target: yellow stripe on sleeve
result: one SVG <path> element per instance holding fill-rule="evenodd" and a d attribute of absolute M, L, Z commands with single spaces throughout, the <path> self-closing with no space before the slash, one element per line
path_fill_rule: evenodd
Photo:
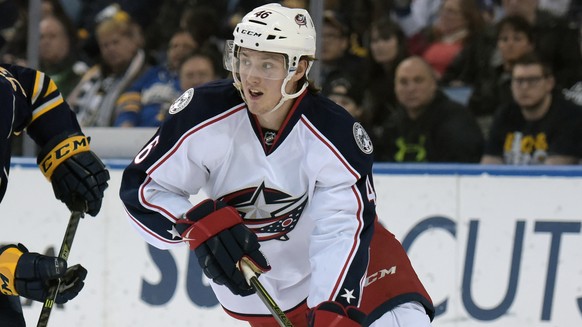
<path fill-rule="evenodd" d="M 48 96 L 49 95 L 53 92 L 57 90 L 57 87 L 53 80 L 51 79 L 48 86 L 46 91 L 44 95 L 44 97 Z"/>
<path fill-rule="evenodd" d="M 64 102 L 64 100 L 60 94 L 59 96 L 45 103 L 41 106 L 37 108 L 33 111 L 31 123 L 41 116 L 45 113 L 53 109 L 58 106 Z"/>

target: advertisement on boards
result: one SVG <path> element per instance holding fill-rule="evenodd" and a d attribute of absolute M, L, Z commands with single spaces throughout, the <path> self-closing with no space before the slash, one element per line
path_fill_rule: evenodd
<path fill-rule="evenodd" d="M 505 326 L 582 326 L 582 176 L 506 176 L 482 174 L 433 174 L 429 172 L 420 174 L 377 173 L 375 179 L 379 220 L 403 243 L 419 276 L 432 297 L 438 313 L 432 326 L 456 327 Z M 156 249 L 143 241 L 129 224 L 118 194 L 122 170 L 113 166 L 111 180 L 102 209 L 97 217 L 86 216 L 80 223 L 69 259 L 70 264 L 81 263 L 89 272 L 84 290 L 78 297 L 66 304 L 54 307 L 49 325 L 62 326 L 118 327 L 133 326 L 248 326 L 226 315 L 219 305 L 199 267 L 194 254 L 185 247 L 169 251 Z M 70 215 L 65 206 L 54 199 L 51 187 L 37 170 L 27 166 L 15 166 L 11 171 L 11 179 L 6 196 L 0 207 L 1 224 L 0 243 L 24 243 L 32 252 L 57 253 Z M 22 299 L 26 320 L 31 326 L 37 322 L 42 304 Z M 390 273 L 368 272 L 368 283 L 380 278 L 390 278 Z M 192 198 L 192 203 L 203 199 L 201 195 Z"/>

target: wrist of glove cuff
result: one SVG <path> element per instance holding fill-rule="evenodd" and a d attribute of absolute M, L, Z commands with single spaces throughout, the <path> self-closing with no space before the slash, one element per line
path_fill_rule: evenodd
<path fill-rule="evenodd" d="M 76 134 L 72 135 L 64 134 L 48 142 L 37 158 L 42 173 L 51 181 L 55 197 L 65 203 L 71 211 L 77 211 L 86 212 L 95 217 L 100 210 L 105 189 L 108 187 L 109 173 L 102 161 L 89 149 L 89 139 L 82 135 Z"/>
<path fill-rule="evenodd" d="M 332 301 L 321 302 L 317 307 L 310 310 L 308 314 L 308 327 L 361 327 L 365 319 L 365 314 L 354 306 L 344 307 L 340 303 Z"/>
<path fill-rule="evenodd" d="M 195 249 L 212 237 L 229 228 L 242 223 L 242 219 L 234 207 L 228 206 L 222 202 L 207 199 L 191 209 L 184 215 L 185 219 L 179 220 L 176 224 L 176 228 L 181 235 L 182 239 L 189 244 L 191 250 Z"/>
<path fill-rule="evenodd" d="M 20 259 L 24 253 L 29 251 L 21 244 L 16 245 L 7 245 L 0 248 L 0 293 L 10 296 L 18 296 L 19 294 L 15 285 L 16 268 Z"/>
<path fill-rule="evenodd" d="M 66 160 L 77 153 L 85 152 L 90 150 L 89 139 L 80 133 L 75 133 L 71 134 L 62 134 L 55 137 L 48 142 L 41 150 L 37 158 L 37 163 L 44 176 L 50 181 L 52 180 L 52 176 L 55 169 Z"/>

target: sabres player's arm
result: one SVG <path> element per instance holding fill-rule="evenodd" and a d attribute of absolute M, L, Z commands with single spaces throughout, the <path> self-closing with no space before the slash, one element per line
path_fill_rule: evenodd
<path fill-rule="evenodd" d="M 37 160 L 40 169 L 44 176 L 51 182 L 56 198 L 65 203 L 70 210 L 83 211 L 93 216 L 97 215 L 100 209 L 104 192 L 108 185 L 109 173 L 100 159 L 90 150 L 89 139 L 83 134 L 74 114 L 62 97 L 55 83 L 46 75 L 42 72 L 18 66 L 0 67 L 3 77 L 12 79 L 15 92 L 20 92 L 26 104 L 22 103 L 15 108 L 15 122 L 19 123 L 14 128 L 14 133 L 20 133 L 25 129 L 30 136 L 41 148 Z"/>
<path fill-rule="evenodd" d="M 0 106 L 2 110 L 2 116 L 0 148 L 1 149 L 0 164 L 3 168 L 0 192 L 0 201 L 2 200 L 7 182 L 10 162 L 9 147 L 11 143 L 11 137 L 26 129 L 39 146 L 45 147 L 62 132 L 81 135 L 79 126 L 67 105 L 62 99 L 55 84 L 41 72 L 23 67 L 8 65 L 0 65 Z M 30 252 L 21 244 L 0 246 L 0 308 L 0 320 L 9 324 L 24 324 L 17 295 L 43 302 L 47 298 L 49 287 L 58 279 L 62 280 L 55 299 L 56 303 L 64 303 L 76 296 L 83 287 L 87 271 L 79 265 L 67 268 L 67 262 L 59 258 Z M 82 154 L 89 151 L 87 142 L 87 148 L 81 151 L 61 151 L 62 156 L 52 166 L 50 173 L 45 175 L 53 184 L 56 196 L 69 206 L 83 201 L 83 209 L 94 215 L 99 211 L 103 189 L 107 188 L 108 173 L 99 159 L 93 155 L 87 157 Z M 69 167 L 80 166 L 71 162 L 79 159 L 80 155 L 86 164 L 81 166 L 81 170 L 71 174 Z M 99 184 L 93 183 L 96 178 L 100 180 Z M 55 151 L 46 150 L 51 154 Z M 99 179 L 94 173 L 99 174 Z"/>

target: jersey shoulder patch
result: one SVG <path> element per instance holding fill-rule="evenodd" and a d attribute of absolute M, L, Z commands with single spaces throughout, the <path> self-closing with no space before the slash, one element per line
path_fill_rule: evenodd
<path fill-rule="evenodd" d="M 373 145 L 371 140 L 369 136 L 363 127 L 359 122 L 355 122 L 353 126 L 353 134 L 356 142 L 359 148 L 363 153 L 367 154 L 371 154 L 373 151 Z"/>
<path fill-rule="evenodd" d="M 194 94 L 194 90 L 195 89 L 191 88 L 186 91 L 179 97 L 178 97 L 170 107 L 169 110 L 169 114 L 175 114 L 179 112 L 185 108 L 190 102 Z"/>

